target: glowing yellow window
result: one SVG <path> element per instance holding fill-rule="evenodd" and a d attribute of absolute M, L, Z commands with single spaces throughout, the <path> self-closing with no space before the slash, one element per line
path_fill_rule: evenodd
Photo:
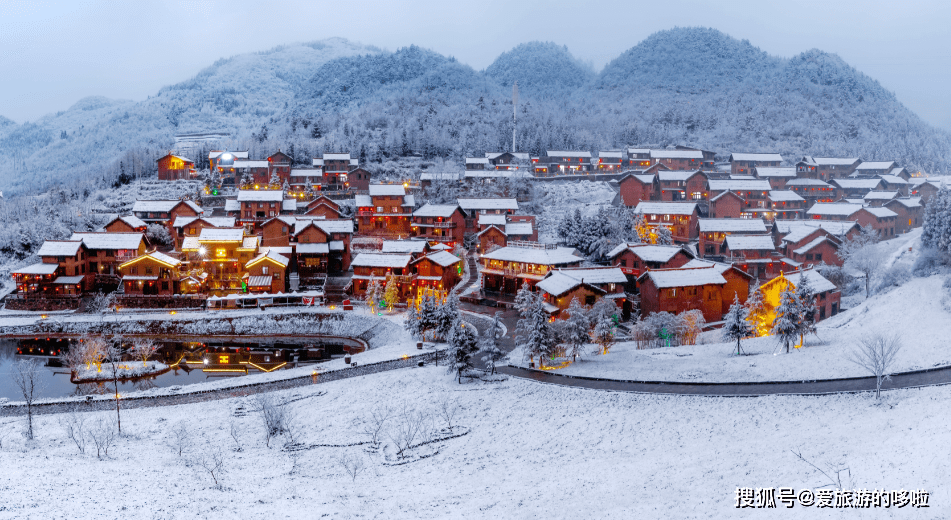
<path fill-rule="evenodd" d="M 228 364 L 229 362 L 229 356 L 227 355 L 220 355 L 219 358 L 219 363 L 222 364 Z"/>
<path fill-rule="evenodd" d="M 216 256 L 219 257 L 226 257 L 227 255 L 227 250 L 224 248 L 220 248 L 216 249 Z"/>

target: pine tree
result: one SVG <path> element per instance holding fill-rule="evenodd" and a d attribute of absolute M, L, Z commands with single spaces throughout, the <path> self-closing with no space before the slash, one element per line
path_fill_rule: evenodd
<path fill-rule="evenodd" d="M 536 294 L 531 291 L 530 285 L 525 281 L 515 296 L 515 307 L 522 317 L 525 317 L 527 312 L 529 312 L 532 306 L 537 298 Z"/>
<path fill-rule="evenodd" d="M 593 333 L 593 339 L 600 349 L 600 353 L 603 355 L 608 353 L 610 347 L 614 341 L 614 329 L 615 325 L 612 319 L 605 315 L 601 317 L 595 326 Z"/>
<path fill-rule="evenodd" d="M 383 297 L 389 309 L 392 310 L 395 305 L 399 303 L 400 297 L 399 288 L 394 275 L 390 275 L 387 281 Z"/>
<path fill-rule="evenodd" d="M 728 312 L 724 318 L 723 334 L 726 339 L 736 341 L 737 347 L 736 351 L 737 355 L 741 355 L 742 353 L 740 340 L 749 336 L 753 333 L 753 328 L 748 321 L 749 310 L 739 302 L 738 295 L 735 294 L 733 303 Z"/>
<path fill-rule="evenodd" d="M 790 285 L 781 294 L 780 304 L 776 310 L 776 316 L 771 331 L 785 348 L 788 354 L 790 350 L 790 344 L 794 342 L 799 335 L 800 331 L 799 319 L 800 317 L 800 307 L 794 291 Z"/>
<path fill-rule="evenodd" d="M 365 300 L 372 313 L 375 313 L 380 297 L 380 289 L 378 281 L 373 277 L 368 284 L 365 296 Z"/>
<path fill-rule="evenodd" d="M 747 320 L 750 324 L 752 329 L 752 334 L 758 336 L 766 335 L 772 325 L 770 317 L 772 313 L 771 307 L 765 300 L 757 279 L 750 287 L 750 293 L 746 303 L 747 315 Z"/>
<path fill-rule="evenodd" d="M 931 248 L 943 253 L 951 253 L 951 191 L 943 186 L 928 203 L 925 207 L 923 218 L 921 241 L 923 247 Z"/>
<path fill-rule="evenodd" d="M 410 305 L 404 323 L 404 327 L 412 338 L 422 341 L 425 340 L 425 331 L 423 328 L 423 323 L 421 314 L 415 305 Z"/>
<path fill-rule="evenodd" d="M 269 187 L 276 189 L 281 187 L 281 183 L 280 178 L 277 172 L 277 169 L 274 169 L 269 179 Z"/>
<path fill-rule="evenodd" d="M 438 308 L 432 296 L 426 294 L 423 298 L 418 312 L 421 330 L 424 340 L 427 332 L 434 331 L 437 326 L 437 320 Z"/>
<path fill-rule="evenodd" d="M 490 326 L 481 337 L 480 342 L 480 349 L 484 354 L 481 360 L 486 361 L 486 366 L 492 375 L 496 373 L 496 365 L 505 355 L 500 346 L 499 341 L 503 335 L 503 330 L 501 322 L 501 312 L 496 312 L 493 318 L 492 324 Z"/>
<path fill-rule="evenodd" d="M 804 335 L 816 332 L 816 296 L 805 274 L 801 273 L 796 288 L 796 298 L 798 303 L 800 315 L 799 322 L 799 327 L 800 345 L 804 345 Z"/>
<path fill-rule="evenodd" d="M 458 308 L 458 296 L 452 295 L 441 305 L 438 308 L 435 314 L 435 331 L 436 335 L 448 341 L 454 325 L 460 318 Z"/>
<path fill-rule="evenodd" d="M 588 335 L 589 329 L 589 320 L 586 309 L 580 303 L 577 298 L 572 298 L 567 311 L 567 318 L 560 322 L 561 341 L 566 347 L 566 354 L 572 356 L 573 360 L 582 353 L 584 348 L 590 340 Z"/>
<path fill-rule="evenodd" d="M 544 366 L 544 357 L 551 354 L 555 345 L 555 338 L 548 314 L 545 310 L 543 300 L 535 296 L 522 314 L 522 318 L 518 321 L 516 329 L 518 334 L 516 338 L 517 346 L 521 348 L 524 354 L 529 357 L 532 362 L 537 355 L 539 361 L 539 366 Z"/>
<path fill-rule="evenodd" d="M 449 373 L 457 372 L 458 381 L 461 385 L 461 376 L 464 371 L 472 368 L 472 357 L 478 351 L 477 339 L 471 328 L 465 326 L 461 320 L 455 320 L 448 339 L 448 345 Z"/>
<path fill-rule="evenodd" d="M 660 225 L 655 228 L 656 238 L 654 243 L 658 245 L 673 245 L 673 241 L 671 229 L 667 226 Z"/>

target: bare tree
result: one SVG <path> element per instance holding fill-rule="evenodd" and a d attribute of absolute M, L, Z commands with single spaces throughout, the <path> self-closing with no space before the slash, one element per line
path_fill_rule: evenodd
<path fill-rule="evenodd" d="M 74 409 L 60 417 L 60 424 L 64 429 L 68 438 L 74 443 L 81 454 L 85 454 L 86 445 L 88 440 L 88 436 L 86 430 L 86 416 L 75 409 Z"/>
<path fill-rule="evenodd" d="M 447 395 L 439 404 L 438 413 L 441 419 L 445 421 L 448 430 L 452 430 L 454 420 L 461 410 L 461 406 L 458 401 Z"/>
<path fill-rule="evenodd" d="M 283 434 L 287 432 L 287 422 L 289 418 L 285 406 L 281 403 L 277 403 L 274 397 L 269 393 L 261 393 L 256 395 L 254 401 L 258 408 L 265 427 L 265 434 L 266 446 L 269 447 L 270 440 L 274 437 Z"/>
<path fill-rule="evenodd" d="M 133 343 L 131 354 L 142 361 L 143 367 L 145 367 L 148 360 L 151 357 L 156 353 L 160 346 L 151 340 L 145 339 L 141 340 L 138 340 Z"/>
<path fill-rule="evenodd" d="M 215 487 L 220 490 L 221 486 L 219 482 L 219 479 L 224 469 L 224 455 L 221 447 L 217 444 L 211 444 L 198 454 L 196 462 L 199 466 L 209 473 L 215 483 Z"/>
<path fill-rule="evenodd" d="M 389 408 L 385 407 L 381 408 L 378 407 L 373 409 L 363 423 L 362 432 L 369 436 L 372 444 L 375 446 L 379 445 L 384 426 L 391 416 L 391 412 Z"/>
<path fill-rule="evenodd" d="M 181 457 L 184 451 L 190 447 L 192 443 L 192 432 L 185 421 L 180 421 L 167 433 L 165 444 Z"/>
<path fill-rule="evenodd" d="M 837 254 L 844 262 L 845 267 L 851 268 L 861 272 L 865 276 L 866 298 L 870 296 L 871 279 L 882 266 L 884 258 L 877 244 L 879 240 L 879 233 L 870 225 L 860 227 L 862 231 L 844 242 L 838 250 Z"/>
<path fill-rule="evenodd" d="M 405 405 L 394 428 L 388 431 L 388 436 L 397 448 L 397 456 L 401 458 L 405 457 L 405 452 L 424 436 L 426 431 L 428 416 L 424 413 L 409 409 Z"/>
<path fill-rule="evenodd" d="M 339 464 L 351 478 L 353 483 L 357 477 L 364 470 L 366 466 L 364 458 L 359 455 L 354 456 L 350 455 L 345 455 L 338 460 Z"/>
<path fill-rule="evenodd" d="M 844 464 L 840 463 L 836 464 L 826 464 L 827 469 L 824 470 L 804 457 L 800 452 L 790 450 L 799 460 L 810 466 L 819 472 L 827 479 L 828 483 L 818 487 L 830 487 L 834 489 L 845 489 L 854 487 L 854 484 L 851 473 L 850 468 Z M 846 476 L 843 482 L 843 472 Z"/>
<path fill-rule="evenodd" d="M 852 351 L 849 356 L 849 360 L 872 374 L 876 379 L 876 399 L 880 398 L 880 393 L 882 382 L 890 378 L 888 373 L 898 353 L 902 346 L 900 338 L 897 334 L 891 334 L 877 333 L 861 339 L 858 348 Z"/>
<path fill-rule="evenodd" d="M 22 359 L 13 364 L 13 377 L 14 381 L 25 401 L 27 412 L 27 422 L 26 437 L 31 440 L 34 439 L 33 416 L 33 406 L 43 386 L 42 377 L 42 368 L 40 363 L 35 359 Z"/>
<path fill-rule="evenodd" d="M 230 425 L 229 430 L 231 436 L 234 441 L 236 446 L 235 451 L 238 452 L 242 452 L 243 448 L 241 442 L 241 433 L 237 422 L 233 416 L 230 421 Z"/>
<path fill-rule="evenodd" d="M 104 457 L 108 458 L 108 451 L 115 441 L 116 435 L 116 429 L 114 424 L 110 424 L 104 417 L 100 417 L 96 423 L 89 430 L 89 436 L 96 447 L 97 451 L 97 456 L 100 460 Z"/>
<path fill-rule="evenodd" d="M 121 339 L 117 339 L 115 342 L 107 344 L 104 354 L 106 365 L 114 385 L 114 397 L 116 408 L 117 428 L 121 436 L 120 396 L 118 389 L 118 383 L 120 378 L 121 364 L 122 360 Z"/>

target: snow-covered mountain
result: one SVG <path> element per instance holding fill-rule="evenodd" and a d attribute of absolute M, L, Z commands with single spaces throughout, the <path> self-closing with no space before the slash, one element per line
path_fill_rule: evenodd
<path fill-rule="evenodd" d="M 596 75 L 561 46 L 533 41 L 503 54 L 483 72 L 414 45 L 391 53 L 339 39 L 290 46 L 220 60 L 190 80 L 161 89 L 155 96 L 140 102 L 86 98 L 68 110 L 21 125 L 0 122 L 0 189 L 40 188 L 61 180 L 110 175 L 119 169 L 149 170 L 158 155 L 173 147 L 173 135 L 192 132 L 226 132 L 232 137 L 220 146 L 249 149 L 258 157 L 280 147 L 302 162 L 324 151 L 350 150 L 371 164 L 409 153 L 456 158 L 511 147 L 511 83 L 518 80 L 521 94 L 517 148 L 537 154 L 548 148 L 600 150 L 635 144 L 690 144 L 726 154 L 732 151 L 773 151 L 792 159 L 802 154 L 855 156 L 891 160 L 935 174 L 951 171 L 951 135 L 926 124 L 879 84 L 833 55 L 815 49 L 791 58 L 773 57 L 750 44 L 712 29 L 682 28 L 658 32 L 626 51 Z"/>

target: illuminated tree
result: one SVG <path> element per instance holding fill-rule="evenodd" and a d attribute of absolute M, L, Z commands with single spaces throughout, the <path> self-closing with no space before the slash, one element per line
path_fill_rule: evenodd
<path fill-rule="evenodd" d="M 375 313 L 380 297 L 380 289 L 378 281 L 373 277 L 368 284 L 365 296 L 365 300 L 371 311 Z"/>
<path fill-rule="evenodd" d="M 800 309 L 799 302 L 791 286 L 788 286 L 781 294 L 780 304 L 776 310 L 776 317 L 773 323 L 771 332 L 775 335 L 780 343 L 785 346 L 786 352 L 789 353 L 790 346 L 800 334 Z"/>
<path fill-rule="evenodd" d="M 394 275 L 389 275 L 385 288 L 383 298 L 385 301 L 387 306 L 391 311 L 399 301 L 400 297 L 398 284 Z"/>
<path fill-rule="evenodd" d="M 752 328 L 752 334 L 756 336 L 764 336 L 768 334 L 771 327 L 774 315 L 774 311 L 769 303 L 765 301 L 764 296 L 760 287 L 758 287 L 758 283 L 754 283 L 751 287 L 750 293 L 746 303 L 747 315 L 747 320 L 750 324 Z"/>

